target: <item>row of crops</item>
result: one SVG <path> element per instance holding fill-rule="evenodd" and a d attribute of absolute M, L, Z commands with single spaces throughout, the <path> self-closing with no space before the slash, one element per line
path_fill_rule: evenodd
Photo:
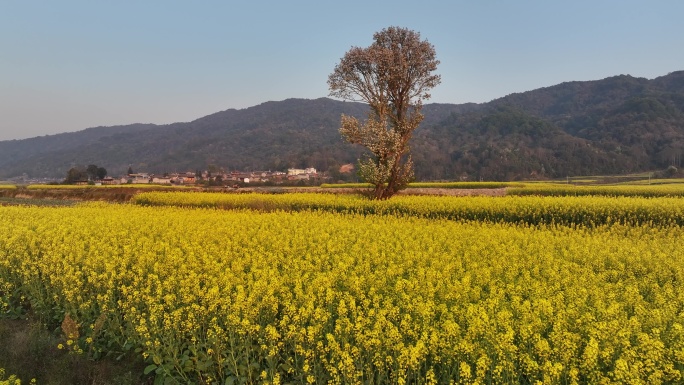
<path fill-rule="evenodd" d="M 400 197 L 382 203 L 351 196 L 300 194 L 265 195 L 152 192 L 138 195 L 135 206 L 95 203 L 66 207 L 0 207 L 0 311 L 6 317 L 21 317 L 28 311 L 64 334 L 63 349 L 96 358 L 106 355 L 137 351 L 159 383 L 247 384 L 423 384 L 462 383 L 680 383 L 684 369 L 684 241 L 680 198 L 539 197 L 472 198 Z"/>
<path fill-rule="evenodd" d="M 512 186 L 506 189 L 506 195 L 531 196 L 588 196 L 592 195 L 599 196 L 617 196 L 652 197 L 680 197 L 684 196 L 684 184 L 662 184 L 646 185 L 642 184 L 616 185 L 600 185 L 582 186 L 555 184 L 537 183 L 539 184 L 527 184 L 523 186 Z"/>
<path fill-rule="evenodd" d="M 309 210 L 351 214 L 372 214 L 469 221 L 501 222 L 532 225 L 547 224 L 558 224 L 590 227 L 607 224 L 644 225 L 666 226 L 673 225 L 684 225 L 684 202 L 682 198 L 669 197 L 654 199 L 635 197 L 575 196 L 557 197 L 522 196 L 490 197 L 479 196 L 465 197 L 399 196 L 383 201 L 374 201 L 355 195 L 321 194 L 242 194 L 163 192 L 143 192 L 134 197 L 133 202 L 141 205 L 233 209 L 249 209 L 263 211 L 298 211 Z"/>
<path fill-rule="evenodd" d="M 427 189 L 431 188 L 452 189 L 491 189 L 506 188 L 506 195 L 527 196 L 617 196 L 664 197 L 670 196 L 677 197 L 684 196 L 684 184 L 679 180 L 654 180 L 653 184 L 647 184 L 640 182 L 634 182 L 615 184 L 580 184 L 537 182 L 436 182 L 412 183 L 407 187 Z M 370 188 L 369 184 L 357 183 L 359 184 L 333 184 L 320 186 L 332 190 L 347 187 L 361 190 Z"/>

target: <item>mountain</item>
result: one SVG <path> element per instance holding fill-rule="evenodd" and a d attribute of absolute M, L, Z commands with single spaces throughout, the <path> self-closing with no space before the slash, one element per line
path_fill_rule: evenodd
<path fill-rule="evenodd" d="M 554 86 L 508 96 L 483 104 L 484 108 L 473 113 L 456 114 L 430 128 L 416 133 L 415 152 L 427 158 L 415 160 L 418 174 L 427 179 L 440 179 L 443 174 L 452 179 L 460 175 L 471 177 L 480 176 L 487 179 L 508 180 L 535 177 L 555 177 L 600 174 L 618 174 L 667 168 L 670 165 L 681 166 L 681 158 L 684 151 L 684 70 L 651 80 L 622 75 L 597 81 L 564 83 Z M 433 165 L 440 165 L 444 170 L 434 170 Z"/>
<path fill-rule="evenodd" d="M 423 109 L 425 119 L 414 135 L 411 145 L 418 180 L 463 179 L 507 180 L 597 174 L 612 174 L 662 169 L 672 165 L 679 167 L 684 149 L 684 70 L 650 80 L 622 75 L 595 81 L 569 82 L 522 93 L 513 94 L 482 104 L 426 104 Z M 78 165 L 98 164 L 114 175 L 122 174 L 131 165 L 135 170 L 159 173 L 200 169 L 213 165 L 229 170 L 283 170 L 289 167 L 314 167 L 320 170 L 333 170 L 360 157 L 363 149 L 344 143 L 338 132 L 341 113 L 363 118 L 367 115 L 367 105 L 321 98 L 313 100 L 295 99 L 266 103 L 240 110 L 229 109 L 190 122 L 165 125 L 139 124 L 123 126 L 90 128 L 82 131 L 20 140 L 0 141 L 0 179 L 25 174 L 31 177 L 64 177 L 69 168 Z"/>
<path fill-rule="evenodd" d="M 209 115 L 191 122 L 165 125 L 141 125 L 93 128 L 78 132 L 21 140 L 0 142 L 0 177 L 9 177 L 25 173 L 32 177 L 62 177 L 72 166 L 92 164 L 103 166 L 112 174 L 122 174 L 131 165 L 135 170 L 155 172 L 194 170 L 212 164 L 229 169 L 244 170 L 281 169 L 294 166 L 300 167 L 313 162 L 320 165 L 328 159 L 335 159 L 346 153 L 358 154 L 359 150 L 343 146 L 336 128 L 342 113 L 364 116 L 366 108 L 363 104 L 337 102 L 329 99 L 307 100 L 290 99 L 280 102 L 269 102 L 242 110 L 228 110 Z"/>

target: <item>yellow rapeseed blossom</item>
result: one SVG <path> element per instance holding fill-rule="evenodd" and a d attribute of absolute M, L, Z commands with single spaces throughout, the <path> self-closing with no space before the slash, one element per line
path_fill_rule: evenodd
<path fill-rule="evenodd" d="M 6 372 L 4 368 L 0 368 L 0 385 L 21 385 L 21 380 L 15 375 L 9 375 L 9 377 L 5 378 Z M 35 379 L 32 379 L 31 384 L 35 383 Z"/>
<path fill-rule="evenodd" d="M 523 379 L 530 383 L 680 383 L 684 364 L 684 256 L 680 198 L 549 198 L 449 199 L 406 197 L 378 204 L 351 197 L 289 195 L 256 197 L 246 194 L 227 197 L 242 202 L 233 210 L 136 205 L 87 204 L 70 207 L 0 207 L 0 297 L 4 313 L 29 308 L 46 319 L 61 320 L 67 346 L 77 353 L 97 355 L 109 351 L 137 351 L 158 376 L 174 377 L 178 382 L 356 384 L 516 383 Z M 220 199 L 200 193 L 174 197 L 192 202 Z M 166 200 L 166 193 L 147 197 Z"/>

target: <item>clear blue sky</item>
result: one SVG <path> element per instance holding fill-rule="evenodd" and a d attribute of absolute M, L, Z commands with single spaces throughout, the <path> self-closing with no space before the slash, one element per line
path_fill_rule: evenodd
<path fill-rule="evenodd" d="M 162 124 L 189 120 L 230 108 L 245 108 L 268 101 L 292 98 L 317 98 L 327 96 L 327 76 L 350 46 L 369 46 L 373 33 L 391 25 L 414 29 L 436 47 L 443 82 L 433 92 L 431 102 L 449 103 L 486 102 L 506 95 L 575 80 L 595 80 L 623 73 L 651 79 L 684 68 L 684 0 L 618 0 L 528 1 L 524 0 L 416 1 L 323 1 L 198 1 L 0 0 L 0 140 L 24 138 L 87 128 L 140 122 Z"/>

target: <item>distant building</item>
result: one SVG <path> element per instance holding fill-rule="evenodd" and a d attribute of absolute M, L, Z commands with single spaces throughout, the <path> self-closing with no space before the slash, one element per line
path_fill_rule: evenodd
<path fill-rule="evenodd" d="M 298 169 L 290 168 L 292 169 L 288 169 L 288 173 L 287 174 L 288 176 L 305 175 L 316 174 L 317 172 L 315 168 Z"/>
<path fill-rule="evenodd" d="M 150 182 L 150 175 L 146 173 L 139 173 L 137 174 L 130 174 L 128 175 L 128 179 L 134 184 L 149 184 Z"/>
<path fill-rule="evenodd" d="M 152 183 L 159 184 L 171 184 L 171 179 L 170 177 L 158 176 L 154 176 L 152 179 Z"/>

